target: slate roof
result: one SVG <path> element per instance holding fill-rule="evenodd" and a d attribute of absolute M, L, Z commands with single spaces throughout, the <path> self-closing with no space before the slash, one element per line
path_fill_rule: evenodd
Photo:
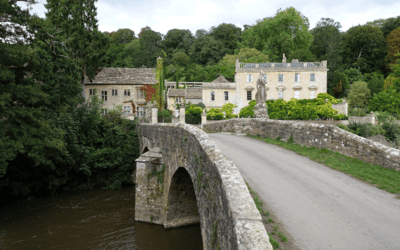
<path fill-rule="evenodd" d="M 225 79 L 221 74 L 217 79 L 216 79 L 211 83 L 231 83 L 229 81 Z"/>
<path fill-rule="evenodd" d="M 168 92 L 168 97 L 184 97 L 185 95 L 185 89 L 176 89 L 170 88 Z"/>
<path fill-rule="evenodd" d="M 90 83 L 89 79 L 85 76 L 85 83 L 88 84 L 130 84 L 128 85 L 137 84 L 156 84 L 156 68 L 103 68 Z"/>
<path fill-rule="evenodd" d="M 202 99 L 202 88 L 200 87 L 188 87 L 186 90 L 186 94 L 185 98 L 188 99 Z"/>

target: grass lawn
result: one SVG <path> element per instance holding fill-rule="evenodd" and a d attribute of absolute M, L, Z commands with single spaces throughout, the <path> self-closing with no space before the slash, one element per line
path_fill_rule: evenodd
<path fill-rule="evenodd" d="M 300 155 L 306 156 L 313 160 L 326 165 L 333 169 L 335 169 L 346 173 L 354 177 L 369 183 L 376 185 L 379 189 L 383 189 L 391 193 L 398 194 L 400 199 L 400 171 L 386 168 L 379 165 L 375 165 L 331 151 L 327 149 L 323 149 L 312 147 L 303 146 L 295 143 L 291 143 L 269 138 L 248 135 L 249 137 L 282 147 L 293 151 Z"/>

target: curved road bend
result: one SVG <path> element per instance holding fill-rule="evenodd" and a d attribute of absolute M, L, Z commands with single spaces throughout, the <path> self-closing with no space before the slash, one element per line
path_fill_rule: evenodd
<path fill-rule="evenodd" d="M 400 200 L 393 195 L 334 170 L 288 150 L 247 137 L 237 136 L 226 134 L 208 134 L 210 139 L 214 140 L 218 147 L 227 158 L 235 163 L 244 178 L 249 184 L 268 205 L 300 248 L 306 250 L 400 250 Z"/>

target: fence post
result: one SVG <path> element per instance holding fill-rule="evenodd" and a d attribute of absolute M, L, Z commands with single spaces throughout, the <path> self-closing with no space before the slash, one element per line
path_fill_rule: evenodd
<path fill-rule="evenodd" d="M 205 110 L 203 110 L 203 113 L 201 115 L 201 128 L 203 128 L 203 125 L 207 123 L 207 113 L 206 115 Z"/>
<path fill-rule="evenodd" d="M 180 118 L 180 123 L 185 123 L 185 108 L 184 107 L 180 107 L 180 115 L 179 113 L 180 117 L 179 120 Z"/>
<path fill-rule="evenodd" d="M 151 123 L 153 124 L 158 123 L 158 107 L 155 105 L 153 105 L 151 109 L 152 121 Z"/>

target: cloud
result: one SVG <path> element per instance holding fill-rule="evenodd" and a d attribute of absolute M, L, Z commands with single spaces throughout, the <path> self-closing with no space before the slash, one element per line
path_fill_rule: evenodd
<path fill-rule="evenodd" d="M 206 0 L 200 1 L 188 0 L 100 0 L 96 4 L 98 12 L 99 30 L 104 31 L 115 31 L 121 28 L 128 28 L 134 30 L 137 35 L 142 27 L 149 26 L 154 30 L 165 34 L 171 29 L 175 28 L 182 29 L 190 29 L 194 34 L 197 29 L 209 29 L 222 23 L 232 23 L 241 28 L 245 25 L 255 24 L 257 19 L 274 16 L 279 8 L 283 10 L 292 6 L 308 18 L 312 29 L 322 17 L 329 17 L 341 23 L 343 32 L 355 25 L 361 24 L 381 18 L 386 18 L 399 15 L 400 1 L 388 0 L 382 0 L 378 2 L 374 0 L 364 0 L 352 1 L 342 0 L 332 1 L 310 0 L 283 0 L 274 2 L 262 0 Z M 39 16 L 44 17 L 45 10 L 43 2 L 33 6 L 33 12 L 37 12 Z"/>

